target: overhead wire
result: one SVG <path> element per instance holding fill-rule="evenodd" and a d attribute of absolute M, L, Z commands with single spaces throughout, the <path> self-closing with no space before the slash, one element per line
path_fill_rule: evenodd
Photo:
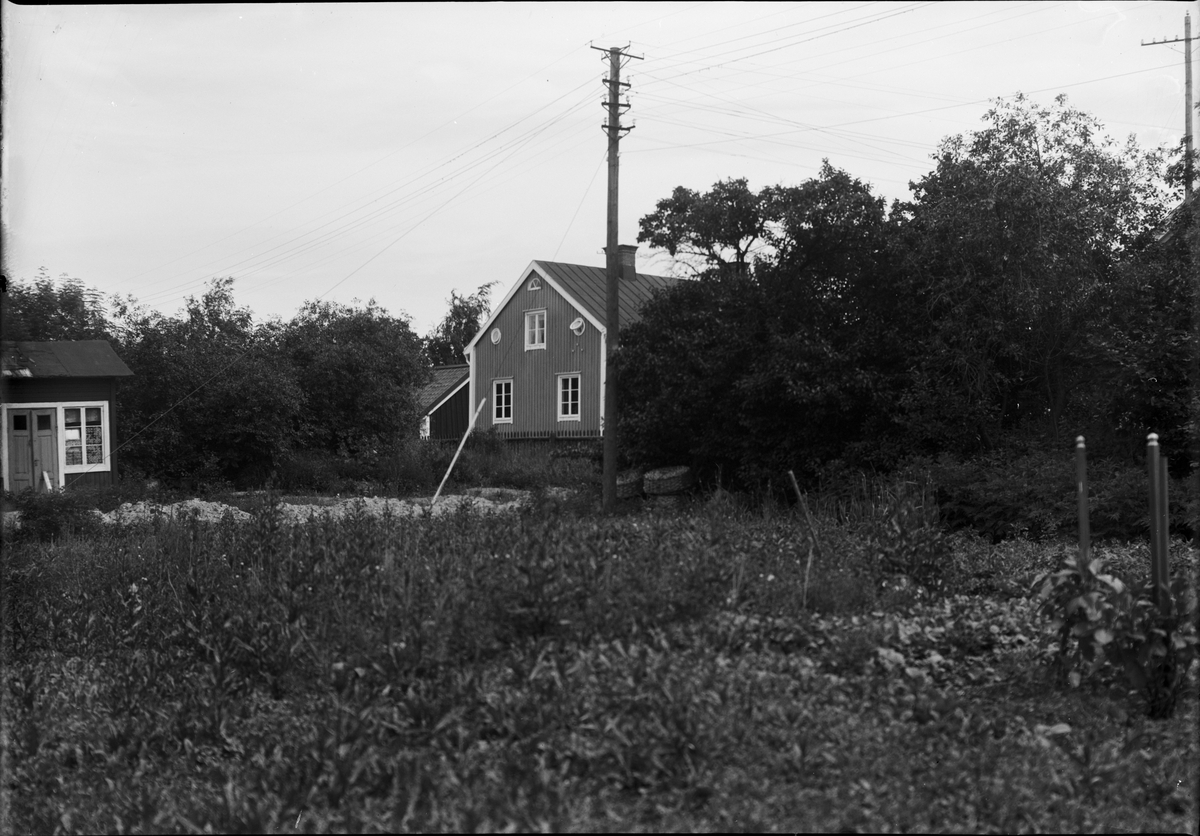
<path fill-rule="evenodd" d="M 553 261 L 557 260 L 558 254 L 566 240 L 583 205 L 600 169 L 607 157 L 607 148 L 600 158 L 576 209 L 569 221 L 563 236 L 558 245 L 551 259 Z"/>
<path fill-rule="evenodd" d="M 299 205 L 360 174 L 405 150 L 470 114 L 499 97 L 507 93 L 582 49 L 580 45 L 568 51 L 558 58 L 526 76 L 520 80 L 456 115 L 418 137 L 352 172 L 295 202 L 219 239 L 169 261 L 143 271 L 131 277 L 135 279 L 215 245 L 263 223 Z"/>
<path fill-rule="evenodd" d="M 522 144 L 512 149 L 511 153 L 502 160 L 494 164 L 485 171 L 467 187 L 470 188 L 484 180 L 496 171 L 500 164 L 510 159 L 523 150 L 525 150 L 525 146 L 532 145 L 533 140 L 537 139 L 537 134 L 532 134 L 524 139 Z M 335 257 L 350 252 L 370 246 L 370 242 L 363 242 L 331 254 L 327 256 L 319 262 L 315 262 L 309 265 L 314 266 Z M 433 212 L 422 216 L 413 225 L 408 227 L 404 233 L 400 237 L 404 237 L 431 217 L 438 211 L 450 202 L 451 202 L 464 192 L 460 192 L 459 194 Z M 289 277 L 285 276 L 278 279 L 272 280 L 260 285 L 253 286 L 251 289 L 260 289 Z M 462 172 L 458 173 L 462 173 L 481 164 L 483 162 L 478 162 L 473 164 Z M 262 267 L 256 267 L 255 270 L 242 274 L 243 279 L 246 275 L 250 275 Z M 368 262 L 375 259 L 376 256 L 368 260 Z M 391 244 L 384 249 L 390 248 Z M 341 285 L 341 281 L 337 283 Z M 391 243 L 396 243 L 396 240 Z M 436 184 L 439 186 L 442 184 Z M 564 114 L 564 116 L 569 114 Z M 382 252 L 377 254 L 382 254 Z"/>
<path fill-rule="evenodd" d="M 592 83 L 590 79 L 503 129 L 476 143 L 430 169 L 426 169 L 411 177 L 406 181 L 388 188 L 380 194 L 346 203 L 325 213 L 324 218 L 344 210 L 331 219 L 316 226 L 313 230 L 297 235 L 271 248 L 267 252 L 296 243 L 320 229 L 332 226 L 359 213 L 366 211 L 368 207 L 433 175 L 442 169 L 466 157 L 550 105 Z M 149 295 L 146 301 L 174 296 L 180 288 L 194 285 L 197 280 L 189 279 Z M 225 260 L 213 260 L 200 267 L 211 267 L 219 264 L 222 272 L 244 265 L 250 259 L 258 257 L 258 252 L 247 258 L 232 262 Z M 486 161 L 486 156 L 481 160 L 469 160 L 457 169 L 449 172 L 442 180 L 457 176 Z M 508 145 L 518 142 L 540 128 L 536 126 L 504 142 L 499 149 L 485 152 L 490 155 L 502 152 Z M 413 197 L 412 193 L 406 193 L 396 200 L 368 211 L 368 217 L 388 209 Z M 420 187 L 418 194 L 438 186 L 441 181 Z M 589 93 L 586 98 L 578 101 L 571 106 L 573 110 L 592 98 Z M 245 247 L 241 252 L 259 247 L 272 239 Z M 333 227 L 335 231 L 341 231 L 343 227 Z M 195 268 L 189 268 L 188 272 L 194 272 Z"/>

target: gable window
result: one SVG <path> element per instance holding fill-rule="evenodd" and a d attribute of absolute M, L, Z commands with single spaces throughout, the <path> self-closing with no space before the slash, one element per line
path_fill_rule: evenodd
<path fill-rule="evenodd" d="M 493 423 L 512 423 L 512 392 L 513 382 L 511 378 L 494 380 L 493 389 Z"/>
<path fill-rule="evenodd" d="M 541 284 L 540 279 L 536 274 L 530 277 L 527 287 L 528 291 L 536 291 L 541 289 Z"/>
<path fill-rule="evenodd" d="M 546 349 L 546 311 L 542 310 L 525 312 L 525 350 Z"/>
<path fill-rule="evenodd" d="M 562 374 L 558 376 L 558 421 L 580 421 L 580 374 L 574 373 L 572 374 Z"/>

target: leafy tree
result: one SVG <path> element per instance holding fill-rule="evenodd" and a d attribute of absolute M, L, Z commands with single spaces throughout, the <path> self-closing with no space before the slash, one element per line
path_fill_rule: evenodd
<path fill-rule="evenodd" d="M 617 369 L 622 390 L 622 434 L 633 457 L 647 464 L 687 461 L 739 484 L 779 481 L 789 468 L 812 474 L 824 461 L 841 456 L 878 457 L 862 444 L 868 433 L 879 432 L 904 370 L 903 342 L 898 333 L 903 301 L 890 277 L 889 223 L 883 201 L 871 195 L 867 186 L 825 163 L 818 176 L 796 187 L 769 187 L 755 197 L 759 220 L 742 228 L 761 229 L 765 245 L 749 271 L 715 268 L 654 298 L 624 336 Z M 692 234 L 681 227 L 682 240 Z"/>
<path fill-rule="evenodd" d="M 1189 366 L 1197 349 L 1196 329 L 1188 305 L 1195 281 L 1194 256 L 1188 241 L 1194 206 L 1182 204 L 1151 241 L 1130 251 L 1115 268 L 1113 280 L 1104 289 L 1098 320 L 1103 326 L 1089 329 L 1086 343 L 1096 370 L 1096 384 L 1082 391 L 1076 412 L 1090 439 L 1101 441 L 1114 451 L 1138 456 L 1144 450 L 1145 434 L 1153 429 L 1178 464 L 1188 443 Z"/>
<path fill-rule="evenodd" d="M 1105 136 L 1095 118 L 1069 107 L 1063 95 L 1050 107 L 1040 107 L 1021 96 L 998 104 L 984 116 L 986 127 L 971 134 L 947 138 L 938 150 L 935 170 L 913 185 L 914 199 L 900 208 L 912 294 L 923 303 L 923 317 L 912 325 L 920 360 L 913 367 L 913 386 L 905 402 L 905 420 L 915 438 L 941 450 L 994 446 L 1005 433 L 1032 432 L 1059 439 L 1080 392 L 1099 383 L 1108 364 L 1091 337 L 1098 328 L 1122 258 L 1147 241 L 1149 233 L 1163 218 L 1166 195 L 1159 178 L 1160 155 L 1140 152 L 1132 141 L 1121 147 Z"/>
<path fill-rule="evenodd" d="M 489 282 L 478 289 L 474 294 L 463 296 L 452 290 L 447 314 L 425 339 L 425 352 L 431 365 L 450 365 L 464 362 L 464 351 L 467 345 L 475 336 L 490 310 L 490 293 L 496 282 Z"/>
<path fill-rule="evenodd" d="M 280 329 L 280 343 L 294 367 L 306 402 L 299 433 L 306 446 L 342 455 L 365 456 L 389 447 L 406 435 L 415 435 L 419 417 L 415 390 L 425 382 L 428 372 L 421 355 L 420 340 L 412 331 L 406 317 L 392 317 L 372 300 L 360 307 L 314 301 L 305 303 L 295 318 Z"/>
<path fill-rule="evenodd" d="M 56 341 L 108 339 L 110 335 L 110 325 L 102 294 L 97 290 L 85 287 L 81 280 L 62 274 L 57 282 L 50 277 L 47 268 L 41 267 L 32 281 L 14 280 L 4 293 L 0 314 L 2 318 L 0 329 L 4 339 L 18 341 Z"/>
<path fill-rule="evenodd" d="M 295 444 L 305 398 L 292 366 L 279 347 L 278 325 L 256 326 L 249 309 L 236 307 L 232 291 L 233 279 L 215 279 L 200 298 L 188 297 L 183 311 L 173 318 L 141 308 L 130 298 L 117 304 L 119 351 L 135 375 L 121 387 L 121 442 L 128 442 L 123 461 L 142 472 L 183 483 L 226 478 L 249 484 L 260 484 Z"/>
<path fill-rule="evenodd" d="M 765 241 L 772 203 L 772 190 L 766 189 L 756 195 L 749 189 L 745 178 L 721 180 L 703 195 L 681 186 L 676 188 L 670 197 L 658 202 L 655 212 L 641 218 L 638 241 L 666 251 L 693 274 L 708 270 L 731 270 L 745 274 L 748 270 L 752 257 Z"/>

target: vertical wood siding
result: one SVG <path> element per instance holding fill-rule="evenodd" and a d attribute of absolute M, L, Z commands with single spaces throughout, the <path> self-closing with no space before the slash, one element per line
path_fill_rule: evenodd
<path fill-rule="evenodd" d="M 570 305 L 543 278 L 541 290 L 527 291 L 529 276 L 475 346 L 477 377 L 476 403 L 471 406 L 471 412 L 484 396 L 489 400 L 476 426 L 485 431 L 493 426 L 493 380 L 510 376 L 513 380 L 513 422 L 495 425 L 498 432 L 515 436 L 542 435 L 595 435 L 599 433 L 600 403 L 600 334 L 591 323 L 586 323 L 583 335 L 578 337 L 569 329 L 570 322 L 584 314 Z M 572 372 L 580 373 L 580 421 L 557 421 L 557 375 Z M 526 351 L 524 326 L 526 311 L 546 309 L 546 348 Z M 502 336 L 498 345 L 493 345 L 490 338 L 491 328 L 499 327 Z"/>
<path fill-rule="evenodd" d="M 448 440 L 458 441 L 466 431 L 469 420 L 468 408 L 469 386 L 465 385 L 438 409 L 430 414 L 430 439 L 435 441 Z"/>

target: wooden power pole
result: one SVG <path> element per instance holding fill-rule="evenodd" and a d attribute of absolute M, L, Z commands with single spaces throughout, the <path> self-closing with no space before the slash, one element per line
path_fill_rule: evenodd
<path fill-rule="evenodd" d="M 1184 30 L 1183 38 L 1156 40 L 1149 42 L 1142 41 L 1142 46 L 1170 44 L 1183 42 L 1184 46 L 1185 88 L 1185 124 L 1184 141 L 1185 145 L 1184 174 L 1185 201 L 1191 198 L 1193 186 L 1193 118 L 1192 114 L 1193 108 L 1191 54 L 1190 14 L 1185 13 Z"/>
<path fill-rule="evenodd" d="M 621 87 L 631 86 L 620 81 L 621 60 L 641 57 L 627 55 L 620 46 L 607 49 L 609 60 L 609 77 L 603 80 L 608 87 L 607 108 L 608 121 L 603 126 L 608 136 L 608 175 L 606 261 L 606 345 L 604 391 L 604 413 L 602 418 L 603 450 L 603 508 L 606 513 L 614 512 L 617 502 L 617 389 L 614 370 L 619 330 L 619 276 L 620 268 L 618 238 L 618 204 L 619 142 L 623 131 L 631 130 L 620 124 L 621 111 L 630 106 L 620 102 Z"/>

